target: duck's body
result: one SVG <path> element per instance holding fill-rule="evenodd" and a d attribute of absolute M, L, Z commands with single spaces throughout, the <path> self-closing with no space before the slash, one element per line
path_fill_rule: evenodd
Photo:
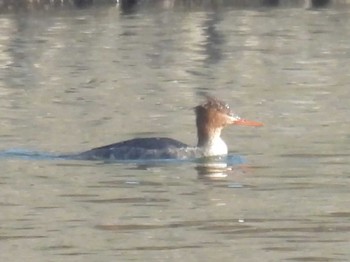
<path fill-rule="evenodd" d="M 228 147 L 221 137 L 221 132 L 224 127 L 231 124 L 254 126 L 261 126 L 261 123 L 242 119 L 232 113 L 228 105 L 214 98 L 208 97 L 205 103 L 195 107 L 197 132 L 198 140 L 197 146 L 190 146 L 174 139 L 161 137 L 145 138 L 137 138 L 99 147 L 74 155 L 74 158 L 89 160 L 128 160 L 151 159 L 181 159 L 207 157 L 212 157 L 228 154 Z"/>
<path fill-rule="evenodd" d="M 124 160 L 147 159 L 175 159 L 179 158 L 179 152 L 186 149 L 190 148 L 189 146 L 179 141 L 170 138 L 158 137 L 154 137 L 152 138 L 137 138 L 116 143 L 92 149 L 79 154 L 78 157 L 82 159 L 95 160 L 103 159 L 110 160 Z"/>

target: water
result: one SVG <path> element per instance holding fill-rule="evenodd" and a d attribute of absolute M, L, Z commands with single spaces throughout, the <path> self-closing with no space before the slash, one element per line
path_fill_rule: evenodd
<path fill-rule="evenodd" d="M 44 152 L 47 156 L 69 152 L 75 152 L 137 136 L 167 136 L 195 145 L 193 106 L 202 101 L 201 93 L 209 92 L 229 102 L 240 116 L 266 123 L 262 128 L 235 127 L 226 129 L 223 135 L 233 155 L 238 155 L 247 160 L 245 164 L 208 175 L 195 163 L 107 163 L 45 158 L 2 157 L 0 188 L 0 261 L 349 261 L 350 257 L 349 128 L 348 111 L 350 98 L 348 86 L 350 81 L 349 9 L 306 10 L 289 8 L 271 9 L 181 10 L 148 9 L 122 15 L 116 7 L 103 7 L 80 10 L 61 10 L 57 12 L 36 12 L 2 15 L 0 19 L 0 139 L 2 152 Z"/>

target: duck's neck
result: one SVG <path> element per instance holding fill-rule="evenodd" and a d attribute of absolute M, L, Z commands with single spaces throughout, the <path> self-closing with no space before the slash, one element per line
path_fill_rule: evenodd
<path fill-rule="evenodd" d="M 200 127 L 197 131 L 198 138 L 198 142 L 197 147 L 201 148 L 203 151 L 204 156 L 208 157 L 213 156 L 221 155 L 225 155 L 228 153 L 228 149 L 226 143 L 222 140 L 221 135 L 221 128 L 213 129 L 202 128 L 201 130 Z"/>

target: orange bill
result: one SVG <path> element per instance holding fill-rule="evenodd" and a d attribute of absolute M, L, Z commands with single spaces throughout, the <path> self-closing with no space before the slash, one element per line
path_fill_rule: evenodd
<path fill-rule="evenodd" d="M 253 126 L 257 127 L 259 126 L 263 126 L 264 124 L 260 122 L 248 120 L 240 118 L 240 119 L 235 120 L 233 123 L 235 125 L 249 126 Z"/>

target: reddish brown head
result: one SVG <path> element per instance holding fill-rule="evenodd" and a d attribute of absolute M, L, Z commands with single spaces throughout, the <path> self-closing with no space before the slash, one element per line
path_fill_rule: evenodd
<path fill-rule="evenodd" d="M 255 126 L 262 126 L 263 124 L 258 122 L 246 120 L 241 118 L 233 113 L 228 105 L 224 102 L 212 97 L 208 96 L 206 102 L 202 104 L 195 107 L 196 119 L 197 130 L 198 136 L 198 146 L 201 146 L 210 141 L 212 137 L 216 136 L 220 136 L 221 130 L 226 126 L 232 124 L 236 125 Z"/>

